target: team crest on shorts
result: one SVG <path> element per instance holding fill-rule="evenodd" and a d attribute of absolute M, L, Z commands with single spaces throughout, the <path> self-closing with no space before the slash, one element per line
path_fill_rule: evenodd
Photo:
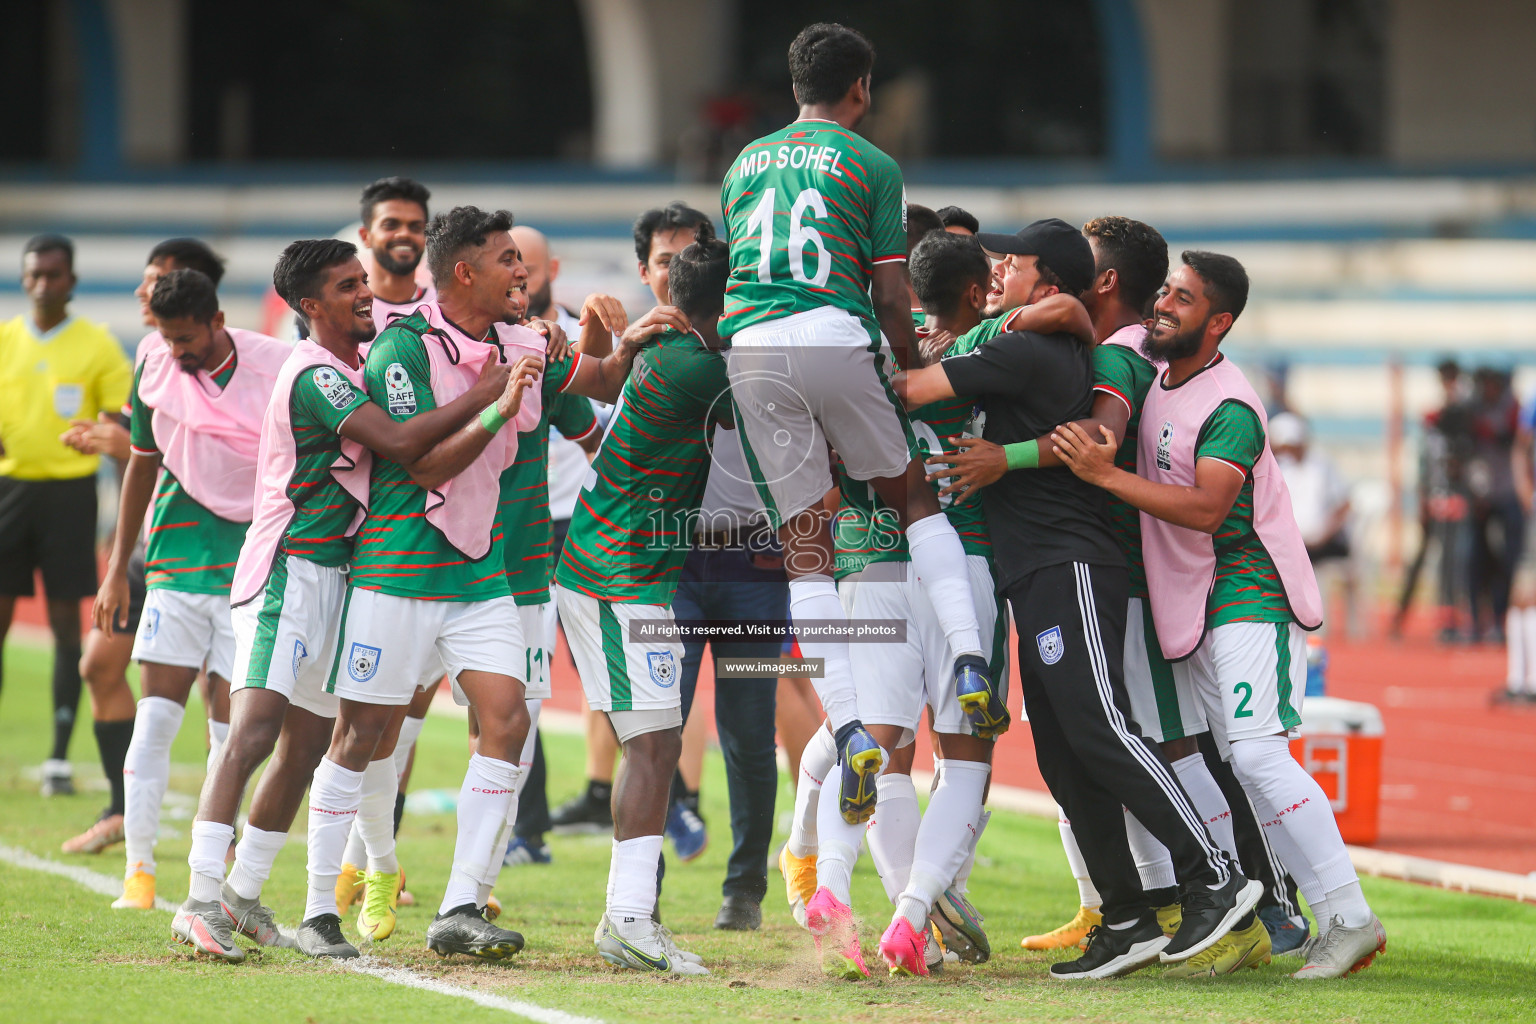
<path fill-rule="evenodd" d="M 338 410 L 344 410 L 353 400 L 353 393 L 349 382 L 332 367 L 321 366 L 315 369 L 312 375 L 313 383 L 327 401 Z"/>
<path fill-rule="evenodd" d="M 647 659 L 650 676 L 653 683 L 664 688 L 669 688 L 675 683 L 677 674 L 675 656 L 670 650 L 665 652 L 647 652 Z"/>
<path fill-rule="evenodd" d="M 1059 625 L 1037 634 L 1036 639 L 1037 645 L 1041 659 L 1047 665 L 1053 665 L 1060 661 L 1064 653 L 1064 642 Z"/>
<path fill-rule="evenodd" d="M 348 656 L 348 671 L 351 678 L 358 682 L 366 682 L 373 678 L 376 673 L 381 654 L 380 648 L 354 642 Z"/>
<path fill-rule="evenodd" d="M 160 624 L 160 612 L 157 608 L 143 609 L 142 616 L 142 625 L 141 632 L 143 640 L 150 641 L 157 635 Z"/>
<path fill-rule="evenodd" d="M 294 680 L 298 680 L 301 666 L 304 660 L 308 657 L 308 653 L 303 641 L 299 639 L 295 639 L 292 660 L 292 669 Z"/>
<path fill-rule="evenodd" d="M 1171 421 L 1165 421 L 1159 433 L 1158 442 L 1156 450 L 1156 462 L 1159 469 L 1167 471 L 1171 469 L 1171 444 L 1174 433 L 1174 428 Z"/>
<path fill-rule="evenodd" d="M 411 415 L 417 411 L 417 400 L 413 383 L 403 365 L 398 362 L 393 362 L 385 370 L 386 400 L 387 409 L 393 415 Z"/>

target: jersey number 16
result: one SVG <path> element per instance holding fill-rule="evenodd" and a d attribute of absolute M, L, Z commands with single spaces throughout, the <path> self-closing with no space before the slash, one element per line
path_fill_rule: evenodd
<path fill-rule="evenodd" d="M 794 281 L 824 287 L 831 274 L 831 258 L 821 234 L 814 228 L 803 224 L 808 211 L 818 218 L 827 218 L 827 210 L 823 197 L 817 189 L 809 188 L 799 192 L 789 210 L 789 231 L 787 243 L 787 255 L 790 274 Z M 760 255 L 758 263 L 758 280 L 763 283 L 773 283 L 771 265 L 777 188 L 770 187 L 765 189 L 759 202 L 748 218 L 747 228 L 757 232 L 760 240 Z M 806 246 L 814 248 L 816 255 L 816 268 L 814 276 L 807 276 L 803 265 Z"/>

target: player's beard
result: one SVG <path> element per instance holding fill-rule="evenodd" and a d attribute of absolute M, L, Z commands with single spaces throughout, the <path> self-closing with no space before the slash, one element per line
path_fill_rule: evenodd
<path fill-rule="evenodd" d="M 527 317 L 542 317 L 545 311 L 549 309 L 552 301 L 552 289 L 547 279 L 538 292 L 529 294 Z"/>
<path fill-rule="evenodd" d="M 1154 362 L 1167 363 L 1187 358 L 1197 353 L 1201 347 L 1209 317 L 1194 328 L 1186 329 L 1182 323 L 1174 335 L 1164 340 L 1155 340 L 1154 333 L 1149 331 L 1141 343 L 1141 352 L 1145 357 Z"/>
<path fill-rule="evenodd" d="M 419 249 L 409 261 L 396 261 L 387 250 L 374 249 L 373 256 L 380 269 L 397 276 L 408 276 L 413 275 L 422 258 L 422 253 Z"/>

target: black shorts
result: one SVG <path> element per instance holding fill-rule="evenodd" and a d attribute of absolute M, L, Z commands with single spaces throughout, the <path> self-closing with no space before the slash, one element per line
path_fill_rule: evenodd
<path fill-rule="evenodd" d="M 127 622 L 125 631 L 131 635 L 136 634 L 146 595 L 145 547 L 141 542 L 135 549 L 128 565 L 129 604 Z"/>
<path fill-rule="evenodd" d="M 47 599 L 79 599 L 94 595 L 98 589 L 96 555 L 97 499 L 95 475 L 65 480 L 24 480 L 0 476 L 0 595 L 16 597 L 34 595 L 34 573 L 40 569 Z"/>

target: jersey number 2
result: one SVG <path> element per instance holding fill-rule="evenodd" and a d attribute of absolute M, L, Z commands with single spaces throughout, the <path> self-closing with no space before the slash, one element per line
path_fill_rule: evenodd
<path fill-rule="evenodd" d="M 790 273 L 795 281 L 823 287 L 830 277 L 831 263 L 826 245 L 820 233 L 814 228 L 803 224 L 808 211 L 822 220 L 828 216 L 824 198 L 816 188 L 801 190 L 789 210 L 789 228 L 787 255 Z M 758 276 L 760 283 L 771 283 L 773 279 L 771 267 L 777 188 L 766 188 L 759 202 L 747 219 L 747 228 L 758 233 L 760 245 Z M 808 278 L 803 265 L 806 246 L 814 248 L 816 255 L 816 273 Z"/>

